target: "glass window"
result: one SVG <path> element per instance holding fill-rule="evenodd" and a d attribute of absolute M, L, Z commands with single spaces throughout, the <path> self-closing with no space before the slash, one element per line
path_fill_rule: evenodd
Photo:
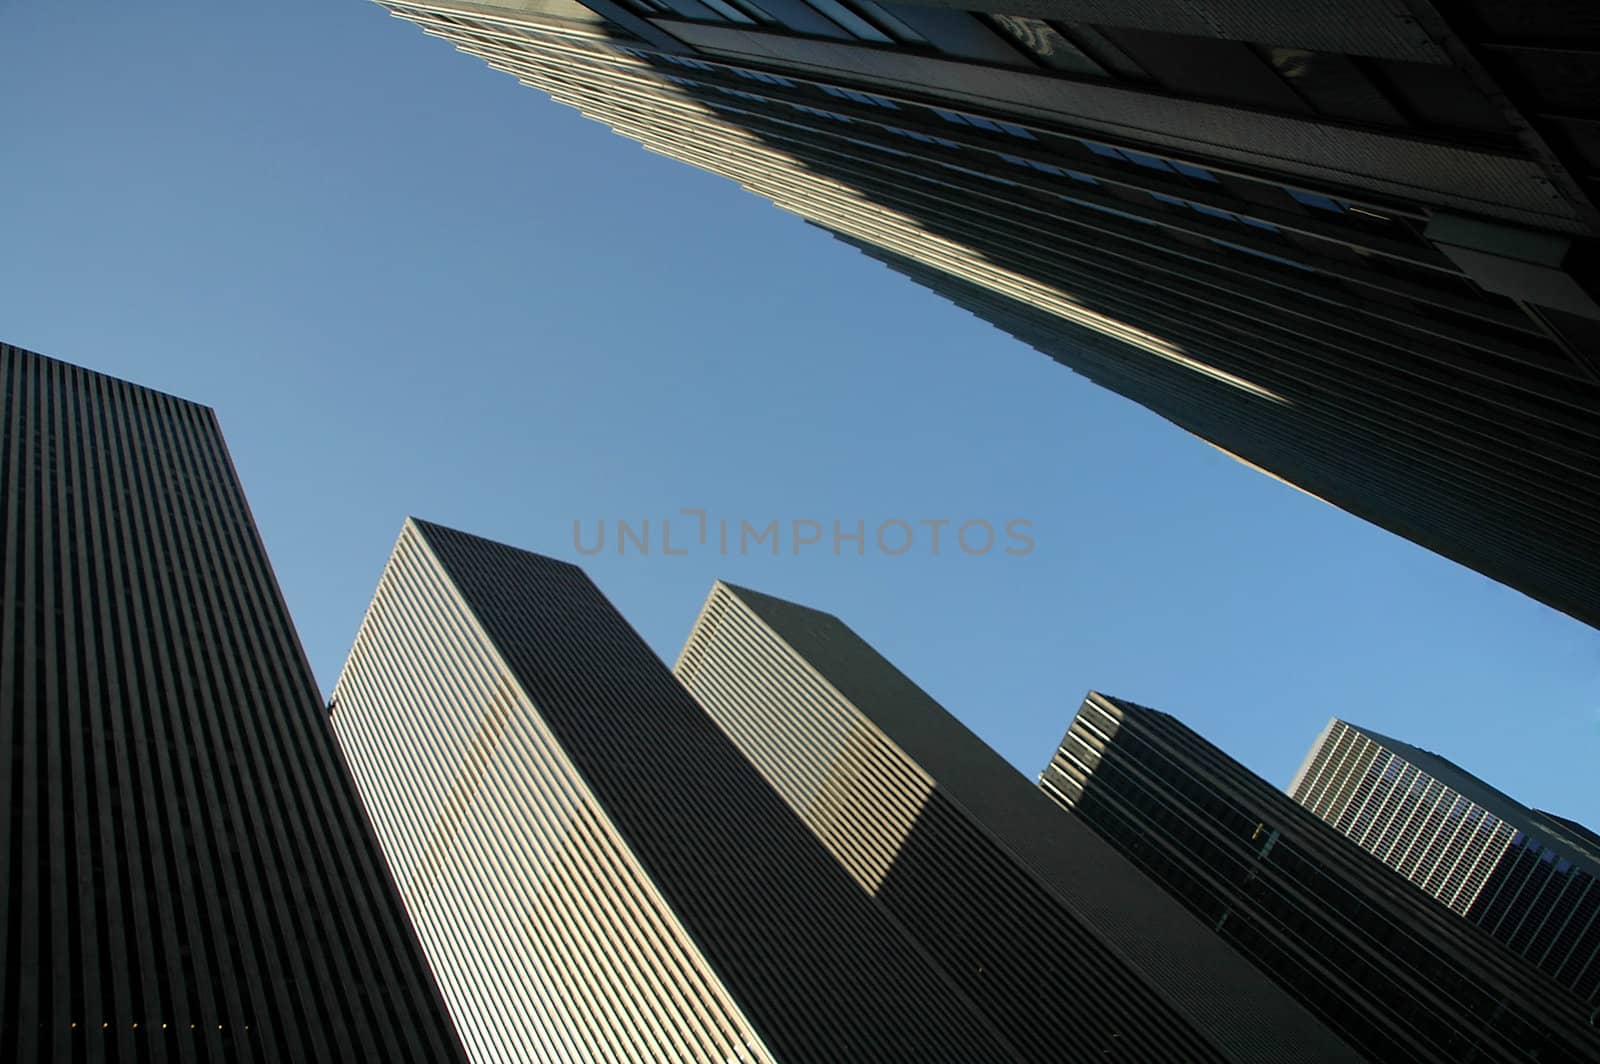
<path fill-rule="evenodd" d="M 890 37 L 838 0 L 807 0 L 807 2 L 859 39 L 875 43 L 894 43 Z"/>
<path fill-rule="evenodd" d="M 1005 35 L 1044 65 L 1063 72 L 1093 77 L 1106 77 L 1106 71 L 1051 24 L 1037 18 L 1015 15 L 991 14 L 990 18 Z"/>
<path fill-rule="evenodd" d="M 723 0 L 699 0 L 706 6 L 728 21 L 740 24 L 753 24 L 756 20 Z"/>
<path fill-rule="evenodd" d="M 1186 176 L 1214 183 L 1219 179 L 1207 169 L 1180 161 L 1172 160 L 1168 163 L 1178 172 Z"/>
<path fill-rule="evenodd" d="M 873 0 L 853 0 L 854 5 L 865 16 L 889 33 L 898 40 L 905 43 L 924 44 L 928 43 L 924 36 Z"/>
<path fill-rule="evenodd" d="M 1172 168 L 1163 160 L 1154 156 L 1131 150 L 1123 149 L 1122 154 L 1127 160 L 1144 167 L 1155 170 L 1166 172 L 1172 172 Z"/>
<path fill-rule="evenodd" d="M 1101 26 L 1097 28 L 1126 53 L 1163 88 L 1180 95 L 1246 105 L 1291 114 L 1310 114 L 1311 108 L 1250 45 L 1243 42 L 1120 27 Z"/>
<path fill-rule="evenodd" d="M 1348 57 L 1333 53 L 1315 52 L 1297 48 L 1272 47 L 1261 49 L 1268 61 L 1283 79 L 1320 114 L 1333 118 L 1389 126 L 1405 126 L 1406 119 Z"/>
<path fill-rule="evenodd" d="M 1348 205 L 1321 194 L 1291 188 L 1287 190 L 1290 196 L 1301 204 L 1319 209 L 1342 214 Z"/>

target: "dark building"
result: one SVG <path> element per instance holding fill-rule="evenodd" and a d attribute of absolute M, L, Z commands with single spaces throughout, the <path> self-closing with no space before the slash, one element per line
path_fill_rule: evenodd
<path fill-rule="evenodd" d="M 1316 740 L 1289 788 L 1292 797 L 1426 892 L 1520 954 L 1591 1005 L 1600 1002 L 1600 841 L 1580 823 L 1523 805 L 1443 757 L 1334 718 Z"/>
<path fill-rule="evenodd" d="M 1361 1059 L 1310 1014 L 1079 821 L 1060 812 L 1025 778 L 834 616 L 719 582 L 714 587 L 674 669 L 688 690 L 864 891 L 908 933 L 1026 1061 L 1054 1064 L 1064 1059 L 1150 1062 L 1355 1060 Z"/>
<path fill-rule="evenodd" d="M 1590 623 L 1600 623 L 1600 326 L 1596 264 L 1600 21 L 1589 6 L 1557 0 L 1436 4 L 1426 0 L 1143 0 L 1019 0 L 997 7 L 983 0 L 481 0 L 379 0 L 392 11 L 656 151 L 726 176 L 871 254 L 1074 369 L 1258 468 Z"/>
<path fill-rule="evenodd" d="M 0 344 L 0 746 L 7 766 L 0 788 L 0 1061 L 450 1061 L 464 1058 L 341 757 L 213 413 L 209 408 Z"/>
<path fill-rule="evenodd" d="M 1592 1015 L 1521 958 L 1436 904 L 1286 795 L 1167 714 L 1090 691 L 1039 783 L 1042 791 L 1094 830 L 1371 1060 L 1385 1062 L 1600 1061 L 1600 1032 Z"/>
<path fill-rule="evenodd" d="M 406 522 L 336 688 L 332 720 L 469 1054 L 478 1061 L 757 1062 L 1007 1062 L 1019 1058 L 870 896 L 847 875 L 582 572 L 575 566 L 413 519 Z"/>

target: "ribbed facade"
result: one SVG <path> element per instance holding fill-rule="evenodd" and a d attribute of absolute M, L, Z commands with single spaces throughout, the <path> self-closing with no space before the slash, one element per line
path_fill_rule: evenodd
<path fill-rule="evenodd" d="M 1289 789 L 1297 801 L 1439 901 L 1537 965 L 1585 1001 L 1600 1001 L 1600 843 L 1584 826 L 1525 807 L 1442 757 L 1334 718 L 1316 740 Z"/>
<path fill-rule="evenodd" d="M 0 789 L 0 1061 L 448 1061 L 463 1058 L 327 724 L 320 695 L 289 618 L 212 410 L 208 408 L 0 344 L 0 744 L 7 768 Z"/>
<path fill-rule="evenodd" d="M 1026 1060 L 1229 1061 L 1356 1060 L 1346 1046 L 1081 824 L 1060 813 L 1031 784 L 833 616 L 719 582 L 713 589 L 674 669 L 682 683 L 851 876 L 937 963 Z"/>
<path fill-rule="evenodd" d="M 838 866 L 577 567 L 414 519 L 407 521 L 336 689 L 333 721 L 452 1014 L 475 1061 L 724 1062 L 1011 1061 L 1017 1057 L 869 895 Z"/>
<path fill-rule="evenodd" d="M 1600 1061 L 1600 1031 L 1581 1007 L 1524 960 L 1427 898 L 1278 789 L 1166 714 L 1091 691 L 1038 783 L 1043 792 L 1088 825 L 1373 1062 Z"/>
<path fill-rule="evenodd" d="M 1600 623 L 1600 317 L 1594 178 L 1599 157 L 1577 102 L 1597 65 L 1600 29 L 1574 17 L 1556 44 L 1526 48 L 1490 2 L 1451 5 L 1449 21 L 1424 0 L 1082 2 L 1022 0 L 1008 7 L 832 0 L 382 0 L 394 12 L 656 151 L 720 174 L 839 236 L 1104 386 L 1119 392 L 1251 464 L 1590 623 Z M 1558 2 L 1516 5 L 1531 26 L 1550 23 Z M 1534 69 L 1549 74 L 1523 92 Z"/>

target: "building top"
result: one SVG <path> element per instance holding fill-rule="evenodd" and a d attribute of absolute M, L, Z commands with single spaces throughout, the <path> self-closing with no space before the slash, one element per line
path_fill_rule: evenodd
<path fill-rule="evenodd" d="M 836 616 L 718 580 L 687 643 L 677 671 L 692 690 L 696 643 L 720 594 L 730 595 L 745 605 L 806 668 L 887 738 L 976 828 L 1047 890 L 1059 905 L 1099 936 L 1106 949 L 1126 964 L 1235 1060 L 1345 1060 L 1357 1058 L 1341 1040 L 1129 863 L 1087 825 L 1060 810 L 1027 779 Z M 1238 1015 L 1256 1016 L 1252 1024 L 1237 1023 Z"/>
<path fill-rule="evenodd" d="M 1541 812 L 1519 801 L 1441 755 L 1336 717 L 1331 720 L 1323 735 L 1337 723 L 1343 724 L 1376 743 L 1521 832 L 1544 843 L 1544 848 L 1554 852 L 1556 859 L 1564 859 L 1600 878 L 1600 846 L 1594 833 L 1574 820 Z M 1297 781 L 1322 743 L 1320 736 L 1297 775 Z"/>

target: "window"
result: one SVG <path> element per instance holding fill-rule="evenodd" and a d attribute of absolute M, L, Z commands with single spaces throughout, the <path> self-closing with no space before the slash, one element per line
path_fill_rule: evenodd
<path fill-rule="evenodd" d="M 1100 30 L 1124 51 L 1165 90 L 1188 97 L 1249 106 L 1288 114 L 1307 114 L 1312 110 L 1250 45 L 1240 42 L 1159 32 L 1102 26 Z"/>
<path fill-rule="evenodd" d="M 1186 176 L 1214 183 L 1218 181 L 1217 177 L 1207 169 L 1179 161 L 1173 160 L 1168 163 L 1178 172 Z"/>
<path fill-rule="evenodd" d="M 1146 168 L 1170 173 L 1173 169 L 1163 160 L 1147 154 L 1122 148 L 1121 154 L 1129 161 Z"/>
<path fill-rule="evenodd" d="M 1293 48 L 1271 47 L 1262 49 L 1262 53 L 1279 75 L 1319 114 L 1338 119 L 1395 127 L 1406 126 L 1406 119 L 1363 72 L 1356 62 L 1344 55 Z"/>
<path fill-rule="evenodd" d="M 724 0 L 699 0 L 706 6 L 730 22 L 741 24 L 753 24 L 758 20 Z"/>
<path fill-rule="evenodd" d="M 773 74 L 748 70 L 739 68 L 732 68 L 732 72 L 740 77 L 765 83 L 790 88 L 795 87 L 796 83 L 786 78 Z"/>
<path fill-rule="evenodd" d="M 890 109 L 898 109 L 898 105 L 886 98 L 871 94 L 829 85 L 819 85 L 823 92 L 836 97 L 849 100 L 871 106 L 875 106 Z"/>
<path fill-rule="evenodd" d="M 1045 66 L 1067 73 L 1102 78 L 1106 76 L 1106 71 L 1051 24 L 1041 19 L 1026 16 L 995 14 L 989 16 L 996 26 L 1010 39 Z"/>
<path fill-rule="evenodd" d="M 1060 168 L 1049 164 L 1030 160 L 1007 154 L 1001 153 L 999 157 L 1014 165 L 1033 169 L 1059 176 L 1065 176 L 1067 172 Z"/>
<path fill-rule="evenodd" d="M 898 40 L 905 43 L 920 44 L 928 44 L 925 37 L 902 20 L 892 14 L 874 0 L 853 0 L 854 5 L 865 16 L 884 29 Z"/>
<path fill-rule="evenodd" d="M 955 124 L 969 125 L 990 131 L 1003 133 L 1020 139 L 1033 140 L 1037 139 L 1033 134 L 1024 128 L 1011 123 L 993 120 L 979 116 L 933 108 L 935 113 L 945 120 Z"/>
<path fill-rule="evenodd" d="M 875 43 L 888 44 L 893 43 L 893 39 L 838 0 L 807 0 L 807 2 L 859 39 Z"/>
<path fill-rule="evenodd" d="M 1286 191 L 1294 200 L 1306 206 L 1337 213 L 1342 213 L 1348 208 L 1348 204 L 1317 193 L 1290 188 Z"/>

